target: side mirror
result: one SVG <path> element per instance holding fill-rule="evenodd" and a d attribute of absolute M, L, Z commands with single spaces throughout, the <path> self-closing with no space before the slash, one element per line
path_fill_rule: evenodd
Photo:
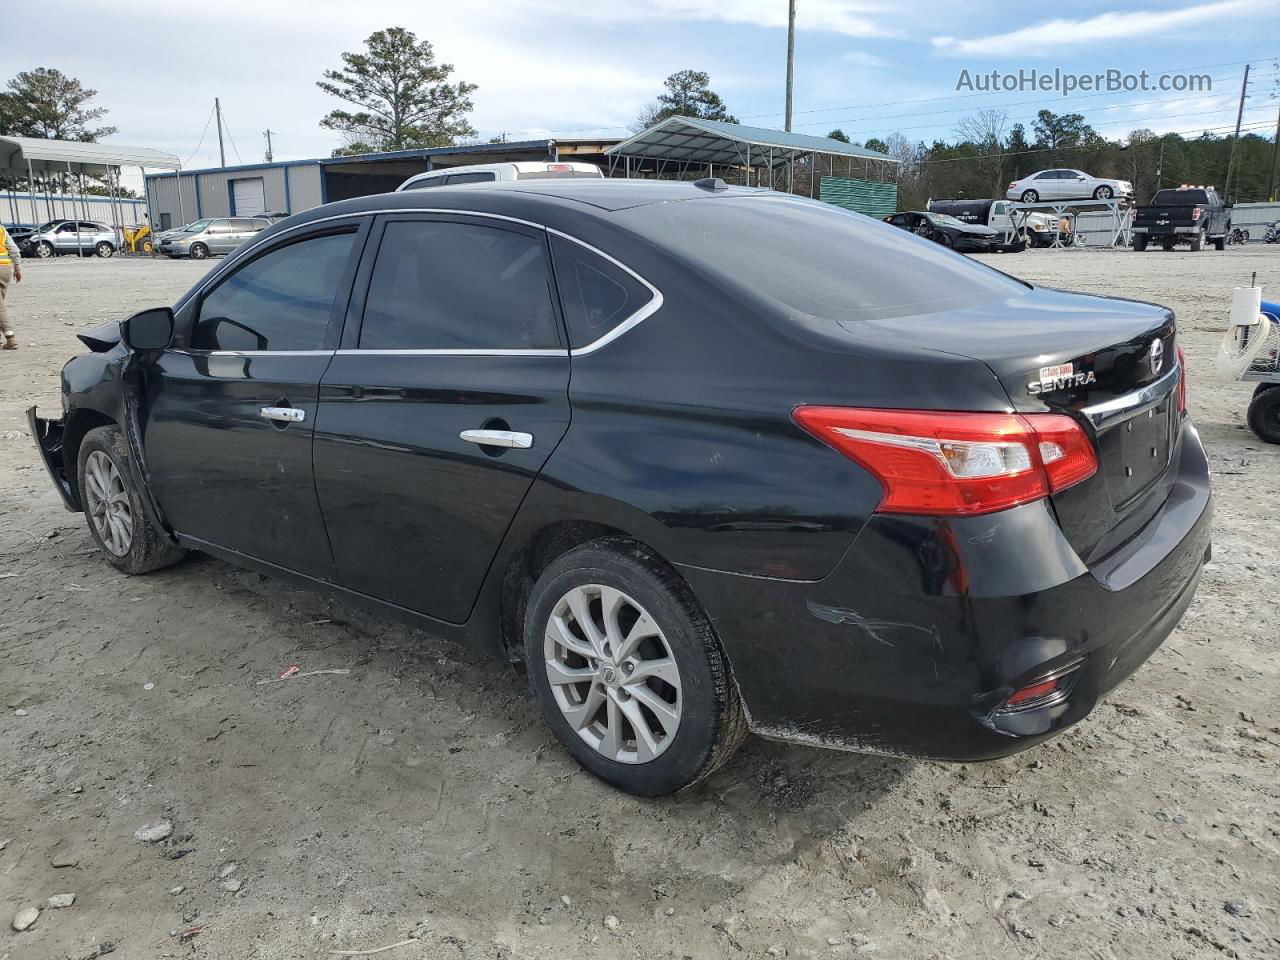
<path fill-rule="evenodd" d="M 121 338 L 125 345 L 135 352 L 153 352 L 163 350 L 169 346 L 172 340 L 175 323 L 172 308 L 162 307 L 143 311 L 123 321 L 120 326 Z"/>

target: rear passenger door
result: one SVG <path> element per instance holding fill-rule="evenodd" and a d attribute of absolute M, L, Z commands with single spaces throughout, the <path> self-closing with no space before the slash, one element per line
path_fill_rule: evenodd
<path fill-rule="evenodd" d="M 321 381 L 314 449 L 316 485 L 340 582 L 353 590 L 456 624 L 467 620 L 489 566 L 528 489 L 568 426 L 569 357 L 552 285 L 545 231 L 501 220 L 475 216 L 409 214 L 378 217 L 356 283 L 341 347 Z"/>

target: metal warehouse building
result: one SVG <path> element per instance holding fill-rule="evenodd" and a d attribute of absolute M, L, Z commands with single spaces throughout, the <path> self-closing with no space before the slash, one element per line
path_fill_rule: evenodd
<path fill-rule="evenodd" d="M 549 139 L 506 143 L 453 146 L 333 158 L 266 163 L 146 175 L 145 194 L 155 228 L 166 229 L 203 217 L 252 215 L 270 211 L 296 213 L 328 202 L 393 191 L 408 177 L 427 170 L 481 163 L 540 160 L 572 160 L 605 164 L 604 151 L 620 141 Z"/>

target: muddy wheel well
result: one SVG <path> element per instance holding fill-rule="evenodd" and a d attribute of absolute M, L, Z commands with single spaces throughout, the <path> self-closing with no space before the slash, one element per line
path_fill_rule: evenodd
<path fill-rule="evenodd" d="M 115 420 L 95 410 L 74 410 L 68 417 L 63 436 L 63 463 L 66 477 L 73 497 L 78 505 L 84 505 L 78 485 L 78 456 L 81 443 L 85 435 L 90 431 L 102 426 L 115 425 Z"/>
<path fill-rule="evenodd" d="M 584 543 L 607 538 L 629 540 L 636 543 L 640 542 L 622 530 L 603 524 L 586 521 L 563 521 L 545 527 L 527 544 L 513 554 L 507 565 L 502 584 L 502 640 L 509 659 L 516 663 L 524 660 L 523 628 L 527 600 L 533 585 L 545 569 L 566 552 Z"/>

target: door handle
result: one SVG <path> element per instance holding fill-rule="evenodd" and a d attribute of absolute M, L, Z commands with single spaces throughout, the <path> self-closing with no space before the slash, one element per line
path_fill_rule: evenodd
<path fill-rule="evenodd" d="M 305 421 L 306 414 L 305 410 L 287 407 L 263 407 L 260 411 L 260 416 L 265 419 L 288 423 L 301 422 Z"/>
<path fill-rule="evenodd" d="M 508 448 L 525 449 L 532 448 L 533 438 L 532 434 L 507 430 L 472 429 L 460 432 L 460 438 L 465 441 L 485 446 L 491 446 Z"/>

